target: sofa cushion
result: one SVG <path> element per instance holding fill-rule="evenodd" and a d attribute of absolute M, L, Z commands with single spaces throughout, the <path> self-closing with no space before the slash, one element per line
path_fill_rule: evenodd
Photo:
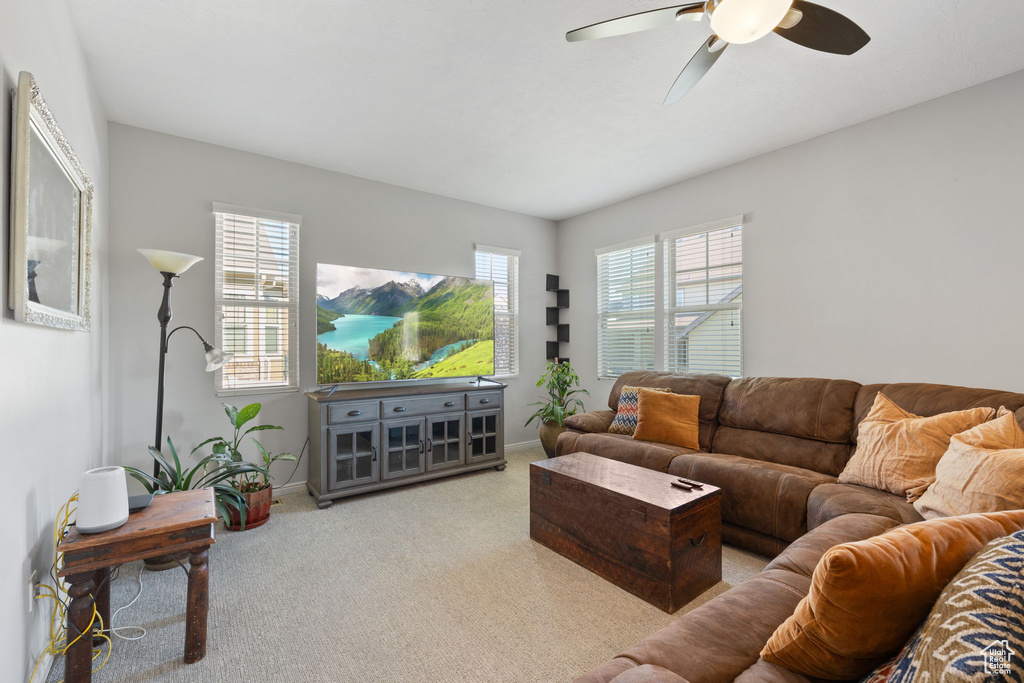
<path fill-rule="evenodd" d="M 870 488 L 854 485 L 833 483 L 820 485 L 811 492 L 807 502 L 807 518 L 808 528 L 814 528 L 832 519 L 852 513 L 865 513 L 887 517 L 901 523 L 921 522 L 923 518 L 904 497 Z"/>
<path fill-rule="evenodd" d="M 733 380 L 726 376 L 713 374 L 677 373 L 650 371 L 632 371 L 623 374 L 617 379 L 610 392 L 608 406 L 613 410 L 617 410 L 618 398 L 622 388 L 626 385 L 668 389 L 674 393 L 701 396 L 699 419 L 700 423 L 699 442 L 703 450 L 709 450 L 718 422 L 718 415 L 726 386 Z"/>
<path fill-rule="evenodd" d="M 1024 531 L 993 540 L 972 558 L 945 588 L 919 631 L 894 661 L 880 667 L 889 671 L 885 680 L 891 683 L 910 683 L 917 680 L 1024 680 L 1024 594 L 1021 590 L 1021 578 L 1024 574 Z"/>
<path fill-rule="evenodd" d="M 834 476 L 840 473 L 849 459 L 852 449 L 849 443 L 829 443 L 797 437 L 760 431 L 719 426 L 716 432 L 712 450 L 764 461 L 793 466 Z"/>
<path fill-rule="evenodd" d="M 756 663 L 742 673 L 735 679 L 735 683 L 806 683 L 819 680 L 810 678 L 799 673 L 791 671 L 775 664 L 768 662 L 763 659 L 759 659 Z"/>
<path fill-rule="evenodd" d="M 795 540 L 807 531 L 806 512 L 808 496 L 816 486 L 836 481 L 833 477 L 808 470 L 721 453 L 690 453 L 677 454 L 668 467 L 668 473 L 719 486 L 722 490 L 722 520 L 787 541 Z"/>
<path fill-rule="evenodd" d="M 644 388 L 638 388 L 638 412 L 636 429 L 633 435 L 635 439 L 668 444 L 696 450 L 700 448 L 698 440 L 699 424 L 698 416 L 700 396 L 677 394 Z"/>
<path fill-rule="evenodd" d="M 925 417 L 947 412 L 982 407 L 998 408 L 1004 406 L 1012 411 L 1021 411 L 1018 415 L 1018 420 L 1024 420 L 1024 394 L 996 390 L 980 389 L 957 386 L 920 383 L 895 383 L 863 385 L 858 392 L 855 403 L 855 420 L 858 425 L 871 409 L 877 393 L 882 392 L 895 403 L 907 411 Z M 854 430 L 854 440 L 858 439 Z"/>
<path fill-rule="evenodd" d="M 594 683 L 611 681 L 625 669 L 621 659 L 631 660 L 638 665 L 651 664 L 664 668 L 689 681 L 704 683 L 728 683 L 758 660 L 758 651 L 780 622 L 786 619 L 808 590 L 810 581 L 805 577 L 781 570 L 771 570 L 759 574 L 679 618 L 626 651 L 618 658 L 577 679 L 577 683 Z"/>
<path fill-rule="evenodd" d="M 937 464 L 935 481 L 918 501 L 913 505 L 925 518 L 1002 510 L 1024 509 L 1024 433 L 1011 411 L 1002 409 L 996 419 L 952 437 L 949 448 Z"/>
<path fill-rule="evenodd" d="M 853 381 L 810 378 L 778 378 L 756 377 L 733 380 L 726 388 L 719 420 L 723 426 L 780 434 L 833 443 L 846 443 L 850 441 L 853 429 L 854 402 L 861 385 Z"/>
<path fill-rule="evenodd" d="M 839 478 L 840 483 L 861 485 L 905 496 L 911 501 L 918 499 L 934 480 L 936 465 L 948 448 L 952 437 L 995 417 L 995 410 L 987 407 L 948 412 L 928 417 L 919 416 L 899 406 L 883 394 L 878 393 L 871 409 L 858 427 L 858 446 Z"/>
<path fill-rule="evenodd" d="M 809 594 L 771 637 L 760 654 L 765 660 L 806 675 L 836 680 L 859 678 L 900 650 L 920 624 L 946 584 L 980 548 L 993 539 L 1024 528 L 1024 510 L 964 516 L 931 520 L 893 529 L 871 539 L 838 545 L 825 553 L 814 572 Z"/>
<path fill-rule="evenodd" d="M 616 412 L 608 410 L 600 410 L 568 416 L 563 423 L 567 428 L 590 433 L 606 433 L 616 414 Z"/>
<path fill-rule="evenodd" d="M 556 445 L 556 456 L 577 452 L 584 452 L 662 472 L 666 471 L 671 461 L 679 455 L 696 452 L 682 447 L 636 440 L 627 435 L 585 433 L 573 431 L 567 431 L 559 436 Z"/>

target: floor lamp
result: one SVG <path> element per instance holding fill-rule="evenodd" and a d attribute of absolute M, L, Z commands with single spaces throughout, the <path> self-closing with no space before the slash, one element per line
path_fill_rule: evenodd
<path fill-rule="evenodd" d="M 149 249 L 137 249 L 163 277 L 163 297 L 157 316 L 161 329 L 160 340 L 156 418 L 154 445 L 155 450 L 162 450 L 162 430 L 165 366 L 165 359 L 171 335 L 182 329 L 191 330 L 203 344 L 207 363 L 206 372 L 212 372 L 220 368 L 233 359 L 233 354 L 225 353 L 208 342 L 192 327 L 182 326 L 175 328 L 168 333 L 167 328 L 172 316 L 170 301 L 170 292 L 174 278 L 179 276 L 204 258 L 197 256 L 169 251 Z M 154 476 L 158 478 L 160 471 L 160 464 L 154 462 Z"/>

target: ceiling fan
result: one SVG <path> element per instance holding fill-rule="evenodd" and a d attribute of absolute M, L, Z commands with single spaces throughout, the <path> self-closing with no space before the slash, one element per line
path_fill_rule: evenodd
<path fill-rule="evenodd" d="M 840 55 L 853 55 L 871 40 L 857 24 L 838 12 L 803 0 L 707 0 L 633 14 L 576 29 L 566 34 L 566 39 L 571 42 L 621 35 L 689 21 L 699 22 L 706 17 L 713 33 L 686 65 L 673 84 L 665 99 L 665 104 L 675 103 L 691 90 L 715 63 L 730 43 L 750 43 L 772 32 L 804 47 Z"/>

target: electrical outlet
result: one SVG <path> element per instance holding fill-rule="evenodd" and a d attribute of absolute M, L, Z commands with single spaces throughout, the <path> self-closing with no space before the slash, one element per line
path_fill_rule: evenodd
<path fill-rule="evenodd" d="M 37 581 L 37 571 L 33 569 L 30 575 L 28 583 L 28 613 L 31 614 L 34 609 L 35 598 L 37 593 L 37 589 L 36 585 Z"/>

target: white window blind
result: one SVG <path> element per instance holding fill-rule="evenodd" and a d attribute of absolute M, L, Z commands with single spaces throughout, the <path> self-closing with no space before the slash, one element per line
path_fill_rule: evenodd
<path fill-rule="evenodd" d="M 475 278 L 492 280 L 494 284 L 494 340 L 495 358 L 494 375 L 499 376 L 513 376 L 518 374 L 518 349 L 519 277 L 518 273 L 520 252 L 508 249 L 476 245 L 475 258 Z"/>
<path fill-rule="evenodd" d="M 742 345 L 741 322 L 742 288 L 742 227 L 738 224 L 695 234 L 669 234 L 664 237 L 665 265 L 665 369 L 682 372 L 707 372 L 735 376 L 742 375 Z"/>
<path fill-rule="evenodd" d="M 216 330 L 218 347 L 235 354 L 234 360 L 218 372 L 217 390 L 219 395 L 298 390 L 299 287 L 298 274 L 298 231 L 301 217 L 215 204 L 216 240 Z"/>
<path fill-rule="evenodd" d="M 598 344 L 598 377 L 612 378 L 630 370 L 655 370 L 656 293 L 655 288 L 656 242 L 652 242 L 597 254 Z"/>

